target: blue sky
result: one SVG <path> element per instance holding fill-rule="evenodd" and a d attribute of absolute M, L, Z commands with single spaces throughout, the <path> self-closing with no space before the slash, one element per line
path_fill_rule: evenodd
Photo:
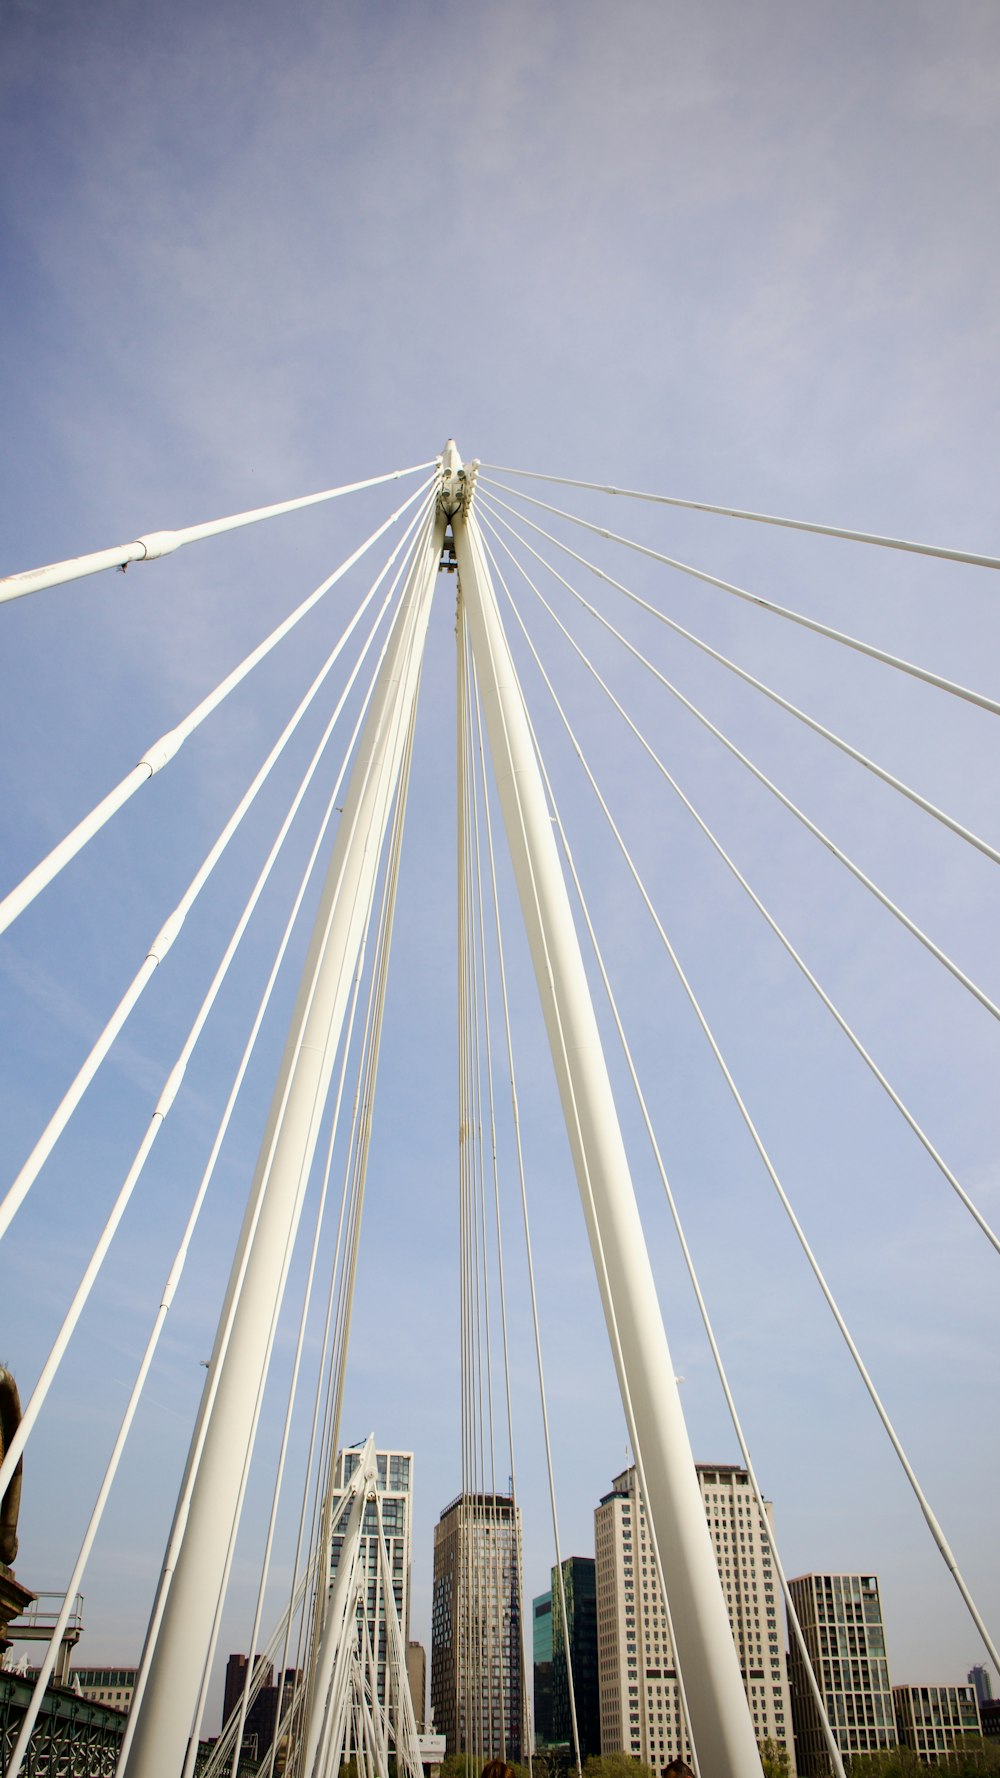
<path fill-rule="evenodd" d="M 3 571 L 12 570 L 432 457 L 452 433 L 465 455 L 996 552 L 998 22 L 994 8 L 675 4 L 288 6 L 12 3 L 4 15 L 1 202 Z M 580 725 L 587 722 L 609 791 L 987 1616 L 1000 1605 L 992 1482 L 996 1260 L 749 913 L 540 627 Z M 548 716 L 551 756 L 632 1028 L 647 1060 L 661 1133 L 743 1403 L 764 1487 L 774 1501 L 786 1566 L 874 1570 L 882 1576 L 896 1678 L 957 1680 L 981 1654 Z M 457 1314 L 445 1305 L 455 1272 L 452 582 L 443 582 L 430 629 L 346 1434 L 412 1447 L 417 1455 L 414 1633 L 428 1638 L 431 1523 L 458 1488 Z M 396 503 L 385 490 L 3 607 L 0 857 L 12 882 Z M 0 1085 L 10 1174 L 336 632 L 349 595 L 291 641 L 3 941 L 0 968 L 10 1043 Z M 581 626 L 704 808 L 994 1221 L 999 1217 L 995 1026 L 762 796 L 746 789 L 737 766 Z M 29 1453 L 18 1575 L 57 1589 L 73 1548 L 295 866 L 281 871 Z M 38 1187 L 38 1202 L 14 1224 L 4 1265 L 1 1356 L 27 1390 L 79 1265 L 83 1242 L 122 1176 L 236 898 L 280 816 L 282 783 L 266 799 Z M 615 505 L 602 521 L 995 694 L 996 576 L 697 516 Z M 610 568 L 995 841 L 998 830 L 993 719 L 655 568 L 602 555 Z M 990 865 L 651 625 L 633 631 L 711 712 L 996 994 L 996 896 Z M 135 1657 L 223 1285 L 218 1255 L 238 1221 L 280 1035 L 259 1061 L 151 1388 L 151 1402 L 86 1587 L 90 1660 Z M 544 1327 L 567 1552 L 591 1550 L 593 1507 L 626 1454 L 621 1417 L 523 958 L 517 968 Z M 696 1456 L 736 1455 L 644 1158 L 635 1161 L 654 1262 Z M 551 1557 L 527 1343 L 516 1348 L 527 1594 L 543 1590 Z M 224 1648 L 244 1647 L 264 1479 L 251 1492 Z M 66 1467 L 80 1472 L 79 1505 L 66 1509 Z"/>

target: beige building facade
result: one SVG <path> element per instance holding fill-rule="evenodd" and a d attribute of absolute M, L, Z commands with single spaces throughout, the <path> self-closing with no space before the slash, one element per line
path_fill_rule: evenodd
<path fill-rule="evenodd" d="M 678 1755 L 690 1763 L 691 1751 L 667 1617 L 634 1467 L 619 1475 L 595 1512 L 598 1664 L 602 1752 L 620 1751 L 642 1760 L 659 1773 Z M 780 1742 L 788 1751 L 792 1776 L 795 1772 L 790 1697 L 777 1585 L 768 1544 L 746 1470 L 736 1466 L 697 1464 L 696 1469 L 756 1737 Z M 765 1502 L 770 1524 L 772 1506 Z"/>
<path fill-rule="evenodd" d="M 877 1576 L 852 1574 L 810 1574 L 790 1580 L 789 1590 L 834 1736 L 843 1755 L 882 1751 L 897 1744 L 895 1710 L 890 1682 Z M 801 1778 L 824 1778 L 830 1764 L 825 1738 L 803 1660 L 793 1638 L 790 1655 L 790 1675 L 793 1689 L 796 1756 Z"/>
<path fill-rule="evenodd" d="M 922 1761 L 933 1764 L 943 1762 L 954 1752 L 956 1741 L 965 1736 L 981 1736 L 982 1728 L 976 1690 L 973 1684 L 945 1685 L 893 1685 L 892 1692 L 899 1741 L 912 1749 Z"/>

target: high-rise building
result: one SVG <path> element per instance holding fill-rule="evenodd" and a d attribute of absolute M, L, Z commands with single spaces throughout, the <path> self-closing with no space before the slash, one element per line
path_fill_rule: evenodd
<path fill-rule="evenodd" d="M 534 1746 L 537 1751 L 546 1748 L 553 1743 L 552 1718 L 552 1671 L 553 1655 L 552 1592 L 535 1597 L 532 1604 L 533 1644 L 533 1704 Z"/>
<path fill-rule="evenodd" d="M 361 1560 L 365 1576 L 364 1615 L 377 1665 L 377 1690 L 379 1703 L 386 1702 L 385 1671 L 387 1648 L 385 1605 L 378 1553 L 378 1508 L 381 1509 L 382 1527 L 391 1569 L 393 1592 L 404 1648 L 409 1638 L 413 1456 L 411 1452 L 376 1451 L 378 1507 L 372 1500 L 366 1504 L 362 1523 Z M 342 1550 L 347 1487 L 363 1456 L 363 1444 L 339 1452 L 335 1467 L 331 1548 L 331 1578 L 336 1575 Z M 359 1606 L 359 1631 L 363 1619 Z"/>
<path fill-rule="evenodd" d="M 568 1557 L 561 1563 L 566 1612 L 564 1626 L 557 1566 L 552 1569 L 552 1742 L 573 1745 L 573 1729 L 569 1679 L 571 1673 L 581 1763 L 601 1752 L 597 1648 L 596 1568 L 594 1558 Z"/>
<path fill-rule="evenodd" d="M 897 1732 L 900 1743 L 912 1749 L 922 1761 L 932 1764 L 944 1763 L 954 1751 L 957 1738 L 967 1736 L 979 1737 L 981 1733 L 980 1713 L 974 1684 L 960 1685 L 893 1685 L 892 1690 Z"/>
<path fill-rule="evenodd" d="M 890 1682 L 877 1577 L 853 1574 L 810 1574 L 791 1580 L 788 1586 L 836 1743 L 845 1756 L 888 1748 L 897 1744 L 896 1716 Z M 828 1770 L 829 1758 L 818 1711 L 798 1645 L 793 1636 L 789 1658 L 797 1765 L 802 1778 L 819 1778 Z"/>
<path fill-rule="evenodd" d="M 972 1666 L 967 1674 L 967 1681 L 974 1686 L 978 1703 L 980 1707 L 985 1703 L 992 1701 L 994 1697 L 991 1674 L 989 1670 L 985 1665 L 980 1664 Z"/>
<path fill-rule="evenodd" d="M 669 1626 L 634 1466 L 619 1475 L 595 1512 L 596 1592 L 601 1751 L 622 1751 L 661 1771 L 677 1756 L 690 1763 L 691 1751 Z M 696 1469 L 757 1740 L 771 1739 L 786 1747 L 794 1776 L 790 1692 L 770 1548 L 746 1470 L 736 1466 L 697 1464 Z M 765 1503 L 770 1528 L 773 1508 Z"/>
<path fill-rule="evenodd" d="M 491 1493 L 461 1494 L 444 1510 L 435 1528 L 431 1671 L 431 1705 L 437 1730 L 445 1735 L 448 1754 L 468 1750 L 477 1761 L 497 1757 L 519 1762 L 524 1744 L 521 1627 L 520 1513 L 511 1496 Z"/>

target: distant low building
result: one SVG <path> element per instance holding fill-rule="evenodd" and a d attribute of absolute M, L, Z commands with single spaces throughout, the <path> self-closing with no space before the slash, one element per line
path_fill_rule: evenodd
<path fill-rule="evenodd" d="M 892 1689 L 899 1742 L 908 1747 L 927 1763 L 936 1764 L 946 1760 L 954 1751 L 957 1738 L 981 1735 L 980 1713 L 974 1684 L 959 1685 L 894 1685 Z"/>
<path fill-rule="evenodd" d="M 65 1682 L 65 1688 L 88 1700 L 125 1713 L 129 1711 L 138 1674 L 137 1668 L 105 1667 L 93 1668 L 71 1667 Z M 33 1686 L 40 1670 L 38 1666 L 29 1666 L 23 1675 Z"/>
<path fill-rule="evenodd" d="M 97 1668 L 74 1668 L 70 1668 L 69 1683 L 71 1689 L 78 1688 L 84 1698 L 127 1712 L 130 1708 L 138 1673 L 136 1668 L 105 1667 Z"/>

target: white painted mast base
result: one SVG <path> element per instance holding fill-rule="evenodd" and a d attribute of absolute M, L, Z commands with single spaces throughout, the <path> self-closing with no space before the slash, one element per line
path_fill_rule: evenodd
<path fill-rule="evenodd" d="M 466 499 L 452 517 L 461 598 L 465 605 L 502 810 L 626 1414 L 643 1469 L 646 1507 L 659 1550 L 696 1753 L 704 1778 L 759 1778 L 760 1762 L 682 1410 L 590 993 L 517 676 L 502 625 L 476 519 L 469 511 L 472 476 L 466 478 Z"/>

